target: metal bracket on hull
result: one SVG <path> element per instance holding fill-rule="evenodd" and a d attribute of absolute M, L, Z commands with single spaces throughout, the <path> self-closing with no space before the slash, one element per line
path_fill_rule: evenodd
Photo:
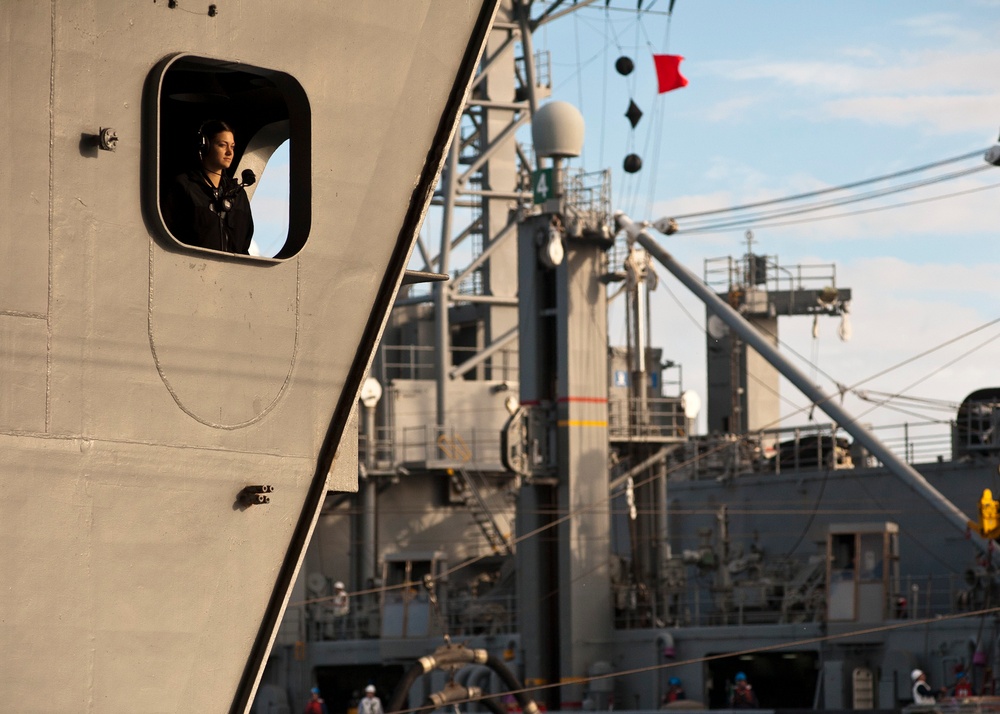
<path fill-rule="evenodd" d="M 270 503 L 270 498 L 267 494 L 272 493 L 275 489 L 270 485 L 250 485 L 243 488 L 239 493 L 237 497 L 237 507 L 243 510 L 255 505 L 265 505 Z"/>

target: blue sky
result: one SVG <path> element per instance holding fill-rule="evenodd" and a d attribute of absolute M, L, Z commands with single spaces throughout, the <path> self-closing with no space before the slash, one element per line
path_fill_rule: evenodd
<path fill-rule="evenodd" d="M 580 107 L 587 126 L 586 146 L 575 166 L 589 171 L 612 167 L 615 206 L 640 221 L 812 191 L 902 170 L 989 147 L 997 141 L 1000 121 L 1000 0 L 837 0 L 678 0 L 668 29 L 665 0 L 643 0 L 650 12 L 635 14 L 635 1 L 612 0 L 611 11 L 600 1 L 537 30 L 534 47 L 552 56 L 553 97 Z M 781 324 L 781 340 L 819 366 L 799 365 L 827 390 L 832 385 L 822 372 L 850 386 L 939 344 L 1000 317 L 1000 187 L 950 199 L 792 226 L 755 229 L 756 252 L 777 255 L 782 264 L 837 263 L 838 285 L 853 288 L 851 342 L 838 340 L 836 319 L 821 320 L 819 338 L 813 339 L 811 318 L 790 318 Z M 1000 385 L 1000 326 L 995 325 L 927 357 L 864 384 L 869 389 L 957 403 L 976 388 Z M 683 362 L 685 386 L 704 395 L 704 309 L 671 277 L 664 275 L 654 297 L 653 339 L 668 358 Z M 744 253 L 744 229 L 686 235 L 681 232 L 660 242 L 699 275 L 706 259 Z M 972 189 L 1000 182 L 1000 167 L 937 185 L 839 209 L 838 213 Z M 681 54 L 688 87 L 657 96 L 651 54 Z M 849 394 L 843 404 L 872 424 L 896 424 L 921 418 L 871 406 Z M 265 197 L 266 172 L 253 208 L 261 235 L 269 212 L 262 201 L 282 203 L 283 196 Z M 644 170 L 632 177 L 621 172 L 622 159 L 631 150 L 643 156 Z M 633 133 L 623 114 L 632 98 L 646 114 Z M 632 57 L 637 71 L 625 78 L 613 69 L 621 54 Z M 423 235 L 436 245 L 439 218 L 431 212 Z M 977 158 L 909 179 L 986 164 Z M 785 384 L 786 412 L 806 401 Z M 622 344 L 625 336 L 618 319 L 611 343 Z M 947 419 L 947 411 L 926 414 Z"/>
<path fill-rule="evenodd" d="M 616 206 L 640 221 L 796 194 L 882 175 L 989 147 L 997 141 L 1000 117 L 1000 2 L 984 0 L 925 1 L 677 0 L 668 31 L 665 0 L 645 1 L 647 15 L 604 10 L 601 1 L 536 32 L 536 48 L 552 52 L 553 98 L 578 105 L 587 123 L 587 144 L 578 165 L 590 170 L 611 166 Z M 788 318 L 781 326 L 782 341 L 840 382 L 851 385 L 951 338 L 1000 317 L 1000 240 L 1000 187 L 921 205 L 783 227 L 755 229 L 756 251 L 779 257 L 782 264 L 837 263 L 838 285 L 853 288 L 851 342 L 838 340 L 836 319 L 821 320 L 819 338 L 814 340 L 810 318 Z M 919 381 L 907 394 L 956 402 L 976 388 L 999 385 L 1000 333 L 997 325 L 864 386 L 893 394 Z M 654 296 L 654 341 L 685 365 L 685 385 L 704 394 L 704 309 L 669 275 Z M 659 242 L 699 275 L 706 259 L 745 252 L 744 227 L 720 233 L 685 235 L 683 231 Z M 1000 167 L 926 188 L 838 209 L 844 212 L 956 192 L 1000 182 Z M 682 70 L 690 86 L 657 97 L 652 53 L 683 54 Z M 880 408 L 863 417 L 874 424 L 893 424 L 916 418 Z M 621 171 L 622 158 L 631 149 L 643 156 L 644 170 L 631 178 Z M 633 134 L 624 115 L 630 98 L 646 113 Z M 633 58 L 637 70 L 626 79 L 614 71 L 614 61 L 621 53 Z M 909 179 L 986 164 L 978 157 Z M 844 406 L 859 414 L 872 406 L 848 395 Z M 826 389 L 832 384 L 819 371 L 800 363 Z M 787 384 L 782 394 L 800 406 L 805 401 Z"/>

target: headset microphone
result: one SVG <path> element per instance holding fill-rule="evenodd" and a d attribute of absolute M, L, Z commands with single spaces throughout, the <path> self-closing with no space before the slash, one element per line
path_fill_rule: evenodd
<path fill-rule="evenodd" d="M 216 204 L 216 212 L 223 215 L 232 209 L 233 201 L 240 189 L 252 185 L 256 182 L 256 177 L 254 172 L 250 169 L 244 169 L 241 173 L 241 181 L 237 182 L 234 180 L 230 181 L 228 187 L 225 187 L 226 181 L 224 180 L 220 181 L 220 187 Z"/>

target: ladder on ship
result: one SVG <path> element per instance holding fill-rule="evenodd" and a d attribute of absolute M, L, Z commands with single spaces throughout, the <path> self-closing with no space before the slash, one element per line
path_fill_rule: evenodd
<path fill-rule="evenodd" d="M 475 522 L 482 532 L 493 549 L 494 553 L 509 555 L 513 555 L 514 549 L 508 537 L 503 534 L 493 513 L 471 475 L 466 468 L 461 467 L 448 469 L 448 473 L 452 486 L 472 515 Z"/>

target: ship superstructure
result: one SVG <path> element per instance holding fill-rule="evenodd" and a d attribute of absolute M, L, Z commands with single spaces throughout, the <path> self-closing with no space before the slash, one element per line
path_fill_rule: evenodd
<path fill-rule="evenodd" d="M 994 481 L 999 443 L 995 441 L 996 395 L 989 389 L 971 396 L 955 416 L 949 444 L 888 440 L 895 464 L 846 430 L 847 417 L 789 427 L 779 424 L 777 369 L 724 322 L 708 319 L 708 434 L 697 434 L 698 397 L 682 383 L 668 347 L 650 344 L 649 291 L 668 274 L 654 252 L 623 232 L 613 216 L 607 176 L 567 169 L 573 141 L 537 128 L 568 108 L 542 102 L 549 79 L 531 51 L 529 3 L 512 3 L 501 11 L 435 200 L 444 210 L 438 250 L 419 242 L 424 270 L 451 274 L 453 280 L 400 295 L 372 370 L 372 398 L 361 405 L 359 494 L 329 494 L 265 680 L 268 706 L 294 708 L 310 687 L 319 686 L 332 711 L 349 711 L 366 685 L 374 683 L 385 701 L 404 682 L 410 707 L 418 707 L 450 679 L 501 700 L 510 687 L 487 667 L 472 665 L 410 681 L 404 676 L 415 659 L 437 650 L 445 635 L 503 658 L 536 700 L 552 709 L 657 709 L 673 676 L 683 680 L 690 706 L 725 708 L 736 673 L 748 673 L 765 709 L 897 709 L 911 700 L 911 670 L 926 669 L 936 683 L 950 684 L 959 668 L 972 673 L 977 692 L 991 691 L 996 658 L 995 572 L 985 543 L 960 523 L 963 511 L 975 521 L 982 490 Z M 707 263 L 699 282 L 752 325 L 764 343 L 778 345 L 778 321 L 793 316 L 844 318 L 852 295 L 831 266 L 788 266 L 749 243 L 745 256 Z M 607 310 L 615 302 L 624 307 L 629 344 L 608 345 Z M 347 582 L 351 612 L 338 615 L 331 606 L 334 581 Z M 533 116 L 533 152 L 514 135 Z"/>

